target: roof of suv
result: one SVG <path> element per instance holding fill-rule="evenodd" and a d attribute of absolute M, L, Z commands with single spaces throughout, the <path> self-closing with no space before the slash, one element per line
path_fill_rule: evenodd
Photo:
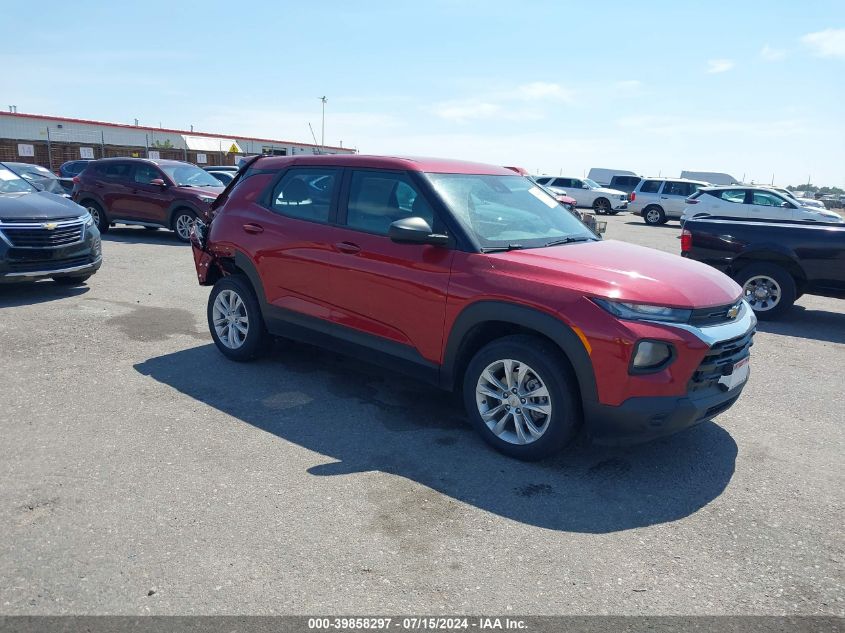
<path fill-rule="evenodd" d="M 373 155 L 331 155 L 289 156 L 285 157 L 269 156 L 257 158 L 255 165 L 261 168 L 281 168 L 293 165 L 352 167 L 442 173 L 498 175 L 515 176 L 513 171 L 500 166 L 446 159 L 434 158 L 377 156 Z"/>
<path fill-rule="evenodd" d="M 120 162 L 124 162 L 128 161 L 133 162 L 141 162 L 150 163 L 158 165 L 178 165 L 193 164 L 183 161 L 164 159 L 155 159 L 128 157 L 116 157 L 112 158 L 105 158 L 88 161 L 90 162 L 103 163 Z"/>
<path fill-rule="evenodd" d="M 685 178 L 677 177 L 664 177 L 661 176 L 657 177 L 642 177 L 642 180 L 659 181 L 686 182 L 696 184 L 707 185 L 711 184 L 705 181 L 697 180 L 693 180 Z"/>

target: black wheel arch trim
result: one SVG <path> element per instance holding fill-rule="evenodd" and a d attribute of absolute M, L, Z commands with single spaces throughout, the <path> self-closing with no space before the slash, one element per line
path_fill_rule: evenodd
<path fill-rule="evenodd" d="M 440 386 L 446 389 L 452 390 L 458 377 L 454 374 L 458 369 L 458 365 L 467 359 L 462 357 L 463 347 L 467 336 L 473 328 L 488 322 L 504 322 L 537 332 L 554 342 L 567 357 L 575 373 L 582 402 L 585 409 L 592 408 L 592 404 L 598 402 L 596 384 L 592 361 L 580 338 L 565 322 L 553 315 L 530 307 L 499 301 L 480 301 L 467 306 L 457 317 L 451 329 L 446 345 L 440 378 Z"/>
<path fill-rule="evenodd" d="M 176 200 L 169 206 L 167 214 L 167 220 L 166 227 L 173 227 L 174 220 L 177 212 L 183 209 L 190 210 L 197 217 L 202 218 L 204 214 L 199 208 L 189 201 L 183 200 Z"/>

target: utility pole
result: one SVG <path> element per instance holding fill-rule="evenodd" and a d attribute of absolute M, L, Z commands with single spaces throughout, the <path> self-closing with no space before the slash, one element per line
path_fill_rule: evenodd
<path fill-rule="evenodd" d="M 321 96 L 322 110 L 322 118 L 321 141 L 321 149 L 325 147 L 325 107 L 327 100 L 327 96 Z"/>

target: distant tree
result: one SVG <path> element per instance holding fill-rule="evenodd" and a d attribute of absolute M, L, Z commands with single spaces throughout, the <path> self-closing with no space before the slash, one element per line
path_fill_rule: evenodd
<path fill-rule="evenodd" d="M 170 140 L 161 141 L 155 140 L 151 146 L 157 149 L 172 149 L 173 145 Z"/>

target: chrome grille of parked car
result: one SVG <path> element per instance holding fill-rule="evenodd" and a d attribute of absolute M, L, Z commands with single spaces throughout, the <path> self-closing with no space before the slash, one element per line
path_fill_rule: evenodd
<path fill-rule="evenodd" d="M 735 364 L 749 355 L 750 348 L 753 344 L 754 331 L 753 330 L 742 336 L 714 344 L 704 357 L 701 363 L 693 375 L 688 385 L 689 391 L 698 391 L 716 386 L 722 376 L 727 375 Z"/>
<path fill-rule="evenodd" d="M 0 223 L 0 234 L 11 246 L 19 248 L 55 248 L 81 242 L 84 236 L 84 222 L 79 219 L 52 222 L 48 221 L 28 222 L 8 222 Z"/>

